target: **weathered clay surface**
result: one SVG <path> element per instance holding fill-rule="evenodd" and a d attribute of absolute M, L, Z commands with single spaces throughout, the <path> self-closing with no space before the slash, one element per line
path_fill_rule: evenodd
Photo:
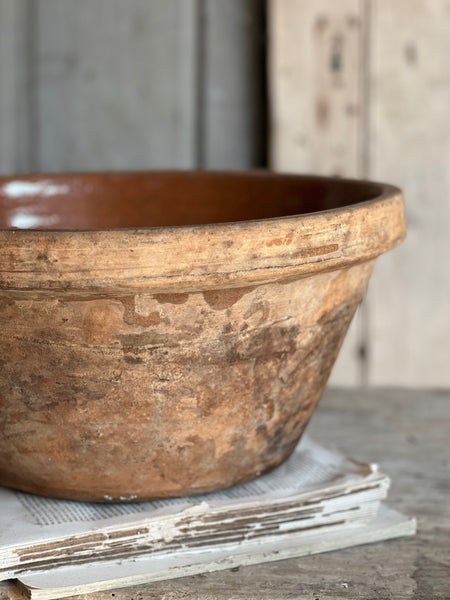
<path fill-rule="evenodd" d="M 75 499 L 132 500 L 200 493 L 243 482 L 275 467 L 291 453 L 317 404 L 352 317 L 366 287 L 375 257 L 354 258 L 352 247 L 344 248 L 338 234 L 324 245 L 319 243 L 311 274 L 298 272 L 315 255 L 310 249 L 284 277 L 272 277 L 270 265 L 257 282 L 242 275 L 218 287 L 210 263 L 204 265 L 203 285 L 184 282 L 175 292 L 173 280 L 125 285 L 114 280 L 114 267 L 126 270 L 121 252 L 116 251 L 115 262 L 104 265 L 105 277 L 100 287 L 96 279 L 90 290 L 86 272 L 83 285 L 67 286 L 69 270 L 52 262 L 52 239 L 65 236 L 74 245 L 74 232 L 22 232 L 23 253 L 34 253 L 36 264 L 44 263 L 55 281 L 59 271 L 66 284 L 46 291 L 44 279 L 29 271 L 26 286 L 3 283 L 0 287 L 0 484 L 32 492 Z M 292 230 L 289 238 L 270 232 L 277 220 L 268 221 L 263 246 L 278 249 L 278 264 L 282 266 L 282 256 L 301 255 L 303 234 Z M 331 252 L 338 254 L 339 268 L 318 267 L 318 261 Z M 262 242 L 254 234 L 243 231 L 246 242 L 256 255 Z M 2 257 L 14 267 L 0 274 L 12 280 L 20 265 L 18 259 Z M 403 233 L 397 230 L 385 244 L 395 245 Z M 5 239 L 18 247 L 14 232 L 5 232 Z M 320 238 L 324 221 L 316 223 Z M 19 272 L 16 280 L 26 281 Z"/>

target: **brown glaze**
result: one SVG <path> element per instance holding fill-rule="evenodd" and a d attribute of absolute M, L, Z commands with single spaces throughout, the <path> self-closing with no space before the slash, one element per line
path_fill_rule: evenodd
<path fill-rule="evenodd" d="M 207 492 L 245 481 L 277 466 L 291 453 L 319 400 L 350 321 L 366 287 L 376 256 L 398 244 L 404 236 L 403 200 L 398 189 L 371 183 L 259 173 L 179 173 L 158 173 L 66 175 L 0 179 L 0 471 L 0 484 L 36 493 L 76 499 L 103 500 L 135 500 Z"/>

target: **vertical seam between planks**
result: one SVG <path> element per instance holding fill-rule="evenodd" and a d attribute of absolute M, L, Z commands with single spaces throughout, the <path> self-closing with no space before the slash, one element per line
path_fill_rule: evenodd
<path fill-rule="evenodd" d="M 21 173 L 29 171 L 29 129 L 28 80 L 29 74 L 28 45 L 28 0 L 12 0 L 4 5 L 1 9 L 4 27 L 8 27 L 7 40 L 11 38 L 11 43 L 3 59 L 8 61 L 11 72 L 10 86 L 6 85 L 4 93 L 8 95 L 11 102 L 9 110 L 7 129 L 8 133 L 4 141 L 7 145 L 6 154 L 6 163 L 1 165 L 2 173 L 6 174 Z M 10 51 L 13 56 L 7 56 Z"/>
<path fill-rule="evenodd" d="M 370 179 L 371 170 L 370 157 L 371 115 L 371 44 L 372 40 L 371 29 L 372 0 L 361 0 L 361 7 L 362 17 L 364 25 L 363 29 L 362 48 L 362 93 L 363 115 L 361 126 L 361 148 L 362 152 L 361 169 L 361 174 L 364 179 Z M 363 387 L 368 387 L 370 378 L 371 347 L 370 340 L 370 301 L 366 295 L 361 306 L 361 337 L 359 358 L 360 364 L 360 380 Z"/>
<path fill-rule="evenodd" d="M 207 125 L 206 120 L 206 70 L 207 66 L 206 47 L 206 30 L 207 26 L 206 11 L 206 4 L 207 0 L 196 0 L 195 7 L 195 30 L 194 34 L 195 44 L 194 60 L 195 64 L 194 70 L 195 74 L 194 93 L 194 119 L 195 123 L 194 130 L 194 164 L 195 168 L 200 169 L 204 167 L 205 163 L 205 157 L 206 129 Z"/>
<path fill-rule="evenodd" d="M 370 178 L 371 171 L 370 158 L 371 107 L 371 43 L 372 39 L 371 30 L 372 0 L 362 0 L 362 11 L 363 21 L 365 24 L 362 45 L 363 67 L 362 82 L 363 88 L 362 95 L 363 109 L 362 132 L 362 174 L 365 179 Z"/>
<path fill-rule="evenodd" d="M 268 126 L 269 112 L 268 71 L 268 3 L 264 0 L 258 0 L 252 9 L 257 16 L 256 31 L 253 31 L 253 41 L 252 64 L 255 69 L 258 68 L 257 81 L 252 86 L 252 113 L 251 118 L 252 122 L 253 144 L 251 159 L 251 167 L 268 168 L 269 164 L 269 154 L 268 149 L 271 143 L 271 132 Z"/>
<path fill-rule="evenodd" d="M 12 77 L 14 105 L 12 111 L 13 125 L 13 129 L 15 137 L 14 142 L 11 167 L 14 172 L 19 172 L 27 169 L 28 165 L 27 155 L 24 156 L 23 147 L 20 140 L 18 139 L 22 132 L 20 126 L 24 104 L 20 102 L 20 95 L 23 90 L 23 83 L 27 78 L 28 73 L 27 68 L 28 61 L 21 51 L 20 47 L 23 42 L 23 36 L 27 37 L 27 31 L 26 14 L 23 9 L 23 5 L 15 2 L 13 5 L 12 21 L 10 25 L 14 35 L 13 42 L 13 48 L 14 56 L 12 60 L 13 68 L 13 79 Z M 27 122 L 25 122 L 25 133 L 27 133 L 26 128 Z M 26 86 L 25 91 L 29 92 Z"/>
<path fill-rule="evenodd" d="M 27 0 L 26 7 L 26 65 L 27 118 L 26 121 L 28 150 L 26 154 L 27 158 L 27 171 L 36 172 L 40 170 L 40 151 L 38 82 L 39 70 L 39 55 L 38 4 L 35 0 Z"/>

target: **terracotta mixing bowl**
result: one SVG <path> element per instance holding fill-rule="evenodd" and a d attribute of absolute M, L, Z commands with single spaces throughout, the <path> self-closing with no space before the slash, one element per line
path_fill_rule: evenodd
<path fill-rule="evenodd" d="M 244 482 L 276 467 L 291 454 L 321 395 L 348 326 L 365 289 L 376 257 L 400 243 L 405 234 L 401 191 L 389 186 L 357 181 L 255 173 L 158 172 L 17 177 L 0 179 L 0 484 L 18 489 L 58 497 L 93 500 L 134 500 L 202 493 Z"/>

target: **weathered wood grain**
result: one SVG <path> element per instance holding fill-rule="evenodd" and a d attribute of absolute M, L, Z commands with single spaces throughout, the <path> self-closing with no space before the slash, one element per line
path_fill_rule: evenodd
<path fill-rule="evenodd" d="M 360 0 L 346 0 L 337 2 L 333 0 L 273 0 L 269 4 L 270 50 L 269 60 L 271 121 L 271 165 L 275 170 L 295 172 L 314 172 L 323 174 L 362 177 L 366 175 L 365 132 L 367 116 L 365 77 L 367 12 Z M 364 383 L 366 378 L 367 310 L 360 310 L 354 319 L 332 374 L 332 383 L 354 385 Z"/>
<path fill-rule="evenodd" d="M 408 234 L 407 243 L 398 251 L 386 256 L 378 263 L 369 291 L 371 301 L 370 328 L 371 357 L 369 382 L 376 385 L 435 386 L 450 387 L 450 75 L 450 6 L 447 0 L 377 0 L 372 2 L 371 34 L 371 103 L 370 170 L 372 178 L 397 184 L 404 189 L 407 209 Z"/>
<path fill-rule="evenodd" d="M 277 600 L 298 599 L 345 600 L 352 598 L 363 600 L 447 600 L 450 596 L 450 506 L 448 502 L 450 464 L 447 450 L 450 425 L 450 396 L 448 392 L 398 390 L 330 390 L 323 398 L 309 426 L 309 432 L 316 439 L 364 461 L 377 461 L 393 480 L 389 498 L 390 505 L 408 514 L 418 516 L 418 535 L 413 539 L 393 541 L 319 555 L 158 583 L 79 597 L 80 600 L 186 600 L 195 599 L 208 600 L 243 599 Z M 4 583 L 0 588 L 0 600 L 16 599 L 18 593 Z"/>
<path fill-rule="evenodd" d="M 286 0 L 282 2 L 272 0 L 269 14 L 271 49 L 270 59 L 272 113 L 271 120 L 271 164 L 277 170 L 298 172 L 299 170 L 331 175 L 360 176 L 363 170 L 364 96 L 363 76 L 364 60 L 364 39 L 365 29 L 364 14 L 360 0 L 345 0 L 338 3 L 333 0 Z"/>

